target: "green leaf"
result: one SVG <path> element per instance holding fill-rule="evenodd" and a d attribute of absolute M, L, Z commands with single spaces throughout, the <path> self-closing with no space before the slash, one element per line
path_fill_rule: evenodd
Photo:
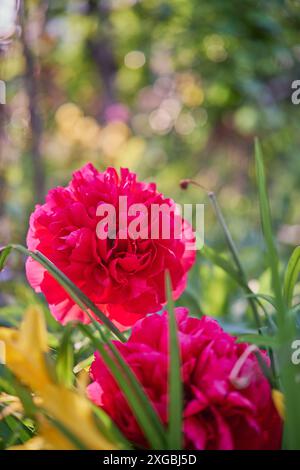
<path fill-rule="evenodd" d="M 169 347 L 169 410 L 168 415 L 169 419 L 168 428 L 168 441 L 169 449 L 178 450 L 182 449 L 183 439 L 182 433 L 183 397 L 183 392 L 181 370 L 181 364 L 179 340 L 178 336 L 176 319 L 174 311 L 174 302 L 172 297 L 171 282 L 169 274 L 167 272 L 166 279 L 166 286 L 168 303 L 167 307 L 168 311 Z"/>
<path fill-rule="evenodd" d="M 36 410 L 36 406 L 33 400 L 33 397 L 31 391 L 21 384 L 17 378 L 13 376 L 12 378 L 12 382 L 14 386 L 15 390 L 15 393 L 19 398 L 22 403 L 26 416 L 31 417 L 35 416 Z"/>
<path fill-rule="evenodd" d="M 104 338 L 106 345 L 103 344 L 93 333 L 91 329 L 88 325 L 79 324 L 78 327 L 85 335 L 90 338 L 95 347 L 100 353 L 105 364 L 123 392 L 135 416 L 151 447 L 157 450 L 166 448 L 165 431 L 156 411 L 151 404 L 142 387 L 133 372 L 112 343 Z M 106 350 L 109 346 L 110 353 Z"/>
<path fill-rule="evenodd" d="M 117 338 L 124 342 L 125 338 L 118 328 L 110 321 L 108 317 L 101 312 L 98 308 L 79 288 L 46 257 L 41 253 L 37 251 L 34 252 L 30 251 L 21 245 L 8 245 L 4 250 L 9 249 L 7 248 L 13 249 L 27 256 L 29 256 L 42 265 L 65 290 L 79 307 L 88 315 L 90 316 L 88 309 L 90 309 L 108 328 Z"/>
<path fill-rule="evenodd" d="M 300 246 L 297 246 L 290 257 L 286 271 L 284 282 L 284 295 L 287 306 L 290 308 L 292 307 L 293 294 L 295 286 L 297 282 L 300 271 Z"/>
<path fill-rule="evenodd" d="M 197 294 L 193 288 L 189 285 L 188 285 L 186 289 L 182 294 L 180 298 L 176 301 L 176 305 L 185 307 L 192 311 L 194 316 L 196 316 L 200 318 L 204 315 L 203 310 L 198 300 L 199 292 L 197 296 Z"/>
<path fill-rule="evenodd" d="M 143 420 L 142 411 L 143 410 L 149 423 L 148 427 L 153 428 L 159 438 L 157 445 L 158 450 L 166 448 L 165 431 L 159 416 L 146 395 L 141 385 L 133 372 L 117 349 L 113 342 L 109 341 L 103 330 L 99 324 L 91 315 L 90 318 L 92 323 L 102 339 L 106 346 L 111 352 L 119 368 L 120 368 L 133 391 L 136 397 L 133 396 L 132 400 L 125 394 L 127 393 L 131 394 L 130 389 L 123 389 L 121 384 L 110 368 L 109 364 L 105 362 L 107 359 L 113 368 L 115 363 L 110 361 L 110 356 L 99 339 L 94 337 L 88 326 L 79 325 L 79 327 L 91 340 L 102 356 L 103 359 L 115 379 L 119 384 L 124 393 L 127 398 L 138 421 Z M 148 429 L 146 423 L 145 435 L 147 436 Z M 137 399 L 141 404 L 141 409 L 137 403 Z M 143 430 L 143 424 L 139 423 Z M 118 372 L 118 369 L 113 369 L 117 372 Z M 122 380 L 122 376 L 118 378 Z M 151 438 L 153 438 L 153 434 L 151 434 Z"/>
<path fill-rule="evenodd" d="M 291 309 L 290 307 L 289 313 L 293 315 L 297 314 L 298 312 L 299 314 L 300 308 L 300 303 L 295 304 Z"/>
<path fill-rule="evenodd" d="M 244 277 L 233 267 L 232 267 L 231 263 L 217 253 L 211 248 L 206 245 L 202 251 L 202 253 L 206 259 L 207 259 L 213 264 L 219 267 L 245 291 L 251 307 L 254 311 L 257 324 L 260 325 L 260 321 L 257 319 L 257 315 L 255 305 L 254 307 L 254 299 L 264 312 L 265 315 L 269 324 L 272 323 L 267 312 L 257 296 L 253 293 L 246 282 Z"/>
<path fill-rule="evenodd" d="M 142 404 L 146 413 L 156 429 L 157 432 L 160 437 L 162 445 L 164 445 L 165 435 L 165 431 L 159 416 L 156 411 L 151 404 L 142 387 L 132 370 L 124 360 L 118 349 L 116 347 L 112 342 L 107 340 L 106 343 L 116 360 L 119 366 L 122 370 L 124 374 L 127 378 L 130 384 L 134 390 Z"/>
<path fill-rule="evenodd" d="M 0 272 L 4 269 L 6 261 L 8 257 L 9 256 L 12 249 L 12 247 L 8 245 L 9 246 L 3 247 L 5 248 L 0 248 Z"/>
<path fill-rule="evenodd" d="M 272 332 L 275 334 L 278 329 L 276 324 L 273 318 L 267 311 L 264 307 L 263 302 L 262 304 L 261 300 L 264 300 L 270 304 L 275 310 L 276 312 L 277 307 L 276 300 L 274 296 L 257 293 L 258 294 L 252 293 L 252 294 L 248 294 L 247 293 L 246 298 L 251 298 L 255 299 L 258 304 L 263 310 L 265 314 L 268 325 Z"/>
<path fill-rule="evenodd" d="M 230 231 L 227 225 L 221 209 L 217 200 L 215 193 L 210 191 L 208 194 L 214 209 L 215 213 L 224 233 L 228 248 L 232 256 L 234 264 L 235 264 L 238 277 L 244 286 L 246 290 L 250 290 L 248 287 L 247 277 L 239 257 L 238 251 Z M 253 314 L 255 322 L 258 328 L 261 326 L 261 320 L 257 308 L 257 306 L 253 299 L 249 299 L 249 304 Z"/>
<path fill-rule="evenodd" d="M 276 300 L 273 296 L 264 294 L 256 293 L 257 294 L 253 293 L 251 294 L 247 294 L 246 297 L 249 298 L 255 298 L 264 300 L 270 304 L 270 305 L 276 309 Z"/>
<path fill-rule="evenodd" d="M 241 334 L 243 335 L 239 335 L 237 341 L 238 343 L 245 342 L 259 346 L 262 346 L 275 348 L 279 345 L 278 341 L 275 337 L 259 335 L 257 334 Z"/>
<path fill-rule="evenodd" d="M 61 344 L 58 350 L 58 354 L 56 362 L 56 371 L 58 382 L 68 387 L 72 387 L 74 380 L 74 376 L 73 372 L 74 360 L 73 345 L 71 339 L 72 333 L 74 329 L 73 325 L 67 325 L 65 328 L 61 343 Z"/>
<path fill-rule="evenodd" d="M 239 274 L 236 269 L 232 267 L 231 263 L 217 253 L 211 248 L 206 245 L 203 249 L 202 252 L 203 256 L 207 259 L 213 264 L 219 267 L 223 270 L 239 285 L 244 289 L 248 287 L 241 278 Z"/>
<path fill-rule="evenodd" d="M 87 367 L 89 367 L 93 361 L 94 357 L 94 354 L 91 355 L 85 359 L 84 359 L 78 363 L 77 363 L 73 369 L 73 373 L 76 374 L 80 373 L 79 372 Z"/>
<path fill-rule="evenodd" d="M 266 186 L 266 180 L 263 160 L 261 147 L 257 138 L 255 141 L 255 151 L 256 173 L 258 186 L 260 209 L 262 228 L 267 250 L 268 262 L 271 270 L 272 278 L 272 286 L 275 294 L 278 317 L 278 324 L 282 326 L 284 322 L 285 312 L 285 305 L 283 297 L 281 282 L 279 274 L 279 259 L 273 235 L 271 214 Z"/>
<path fill-rule="evenodd" d="M 9 447 L 13 445 L 18 441 L 22 443 L 24 443 L 32 437 L 32 432 L 27 428 L 25 424 L 14 416 L 10 415 L 5 418 L 5 421 L 12 432 L 13 433 L 10 438 L 7 442 L 7 447 Z"/>
<path fill-rule="evenodd" d="M 127 440 L 109 416 L 100 408 L 95 405 L 91 405 L 93 406 L 94 418 L 97 426 L 99 430 L 106 438 L 112 442 L 121 450 L 127 450 L 132 448 L 131 444 Z"/>
<path fill-rule="evenodd" d="M 69 294 L 76 303 L 87 313 L 87 308 L 91 310 L 101 321 L 105 325 L 109 328 L 116 337 L 122 341 L 125 340 L 122 334 L 116 326 L 109 320 L 107 316 L 103 314 L 93 302 L 63 273 L 49 260 L 41 253 L 37 252 L 33 253 L 29 252 L 30 256 L 35 259 L 47 269 L 50 273 L 64 288 Z"/>
<path fill-rule="evenodd" d="M 277 336 L 279 341 L 278 353 L 276 355 L 279 367 L 280 382 L 282 386 L 282 390 L 285 396 L 286 406 L 285 434 L 286 442 L 287 449 L 300 449 L 300 435 L 299 428 L 300 416 L 299 395 L 300 385 L 296 382 L 297 368 L 291 361 L 291 344 L 297 333 L 295 323 L 287 313 L 288 313 L 279 273 L 279 262 L 277 250 L 273 236 L 271 215 L 268 196 L 267 194 L 265 172 L 261 148 L 257 139 L 255 142 L 255 152 L 256 170 L 259 193 L 260 208 L 262 227 L 267 250 L 268 262 L 272 276 L 272 286 L 276 302 L 276 306 L 278 330 Z"/>

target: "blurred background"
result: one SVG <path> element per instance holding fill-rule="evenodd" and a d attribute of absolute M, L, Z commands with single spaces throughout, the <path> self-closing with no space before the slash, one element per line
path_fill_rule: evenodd
<path fill-rule="evenodd" d="M 42 202 L 48 189 L 69 182 L 72 171 L 89 161 L 101 170 L 108 166 L 127 167 L 138 173 L 139 178 L 156 181 L 160 190 L 178 202 L 206 203 L 206 242 L 226 254 L 223 234 L 204 193 L 194 187 L 183 193 L 179 186 L 180 179 L 192 177 L 215 192 L 238 246 L 253 289 L 267 292 L 270 277 L 265 270 L 253 160 L 253 138 L 259 136 L 263 144 L 276 234 L 280 242 L 283 263 L 295 244 L 300 244 L 300 157 L 299 106 L 291 104 L 292 82 L 300 78 L 300 0 L 294 0 L 125 0 L 0 0 L 0 79 L 6 84 L 6 103 L 0 106 L 0 244 L 25 242 L 29 215 L 36 203 Z M 195 312 L 200 306 L 208 313 L 234 319 L 243 317 L 246 310 L 246 300 L 222 271 L 212 266 L 201 267 L 201 255 L 182 303 L 190 303 Z M 24 262 L 17 257 L 11 259 L 9 266 L 0 276 L 0 301 L 2 315 L 22 307 L 33 295 L 24 281 Z"/>

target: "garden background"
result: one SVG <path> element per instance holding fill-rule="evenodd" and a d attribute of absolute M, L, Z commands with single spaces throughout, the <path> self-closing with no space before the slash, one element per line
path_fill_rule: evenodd
<path fill-rule="evenodd" d="M 28 227 L 28 217 L 35 204 L 42 201 L 48 188 L 67 183 L 73 170 L 90 160 L 99 170 L 109 166 L 128 167 L 142 179 L 155 180 L 160 190 L 179 202 L 208 203 L 205 194 L 193 187 L 186 194 L 180 190 L 179 183 L 182 178 L 194 177 L 205 187 L 216 192 L 251 279 L 258 283 L 269 283 L 264 269 L 253 163 L 253 138 L 258 135 L 263 143 L 276 230 L 284 257 L 300 242 L 298 201 L 300 191 L 299 108 L 291 102 L 291 83 L 300 77 L 300 4 L 296 0 L 244 1 L 241 9 L 239 0 L 200 2 L 196 0 L 150 1 L 120 0 L 95 1 L 53 1 L 28 1 L 19 19 L 20 24 L 1 45 L 0 74 L 7 87 L 7 104 L 0 106 L 1 117 L 0 174 L 0 245 L 13 241 L 24 243 Z M 205 268 L 199 292 L 204 311 L 224 317 L 243 314 L 246 306 L 236 296 L 236 286 L 230 284 L 222 272 L 214 272 L 214 283 L 204 287 L 211 274 Z M 23 263 L 18 257 L 1 276 L 1 315 L 30 295 L 23 283 Z M 224 249 L 224 237 L 208 204 L 205 213 L 206 242 L 219 249 Z M 8 29 L 3 1 L 0 24 L 3 38 Z"/>
<path fill-rule="evenodd" d="M 101 171 L 109 166 L 129 168 L 137 173 L 140 180 L 155 181 L 160 191 L 180 203 L 205 203 L 205 242 L 228 258 L 226 240 L 205 192 L 193 186 L 184 192 L 179 186 L 182 178 L 193 178 L 210 191 L 215 192 L 236 244 L 252 290 L 268 294 L 270 290 L 270 274 L 266 267 L 255 176 L 253 143 L 256 136 L 262 141 L 276 238 L 279 242 L 281 262 L 285 265 L 294 247 L 300 244 L 300 227 L 298 201 L 300 197 L 300 158 L 299 107 L 291 102 L 292 82 L 300 78 L 300 2 L 296 0 L 222 0 L 164 0 L 74 0 L 29 0 L 21 4 L 16 22 L 9 14 L 7 0 L 0 5 L 0 79 L 6 83 L 6 104 L 0 105 L 0 245 L 15 243 L 25 244 L 29 216 L 36 204 L 42 202 L 49 188 L 67 184 L 73 171 L 90 161 Z M 196 316 L 203 312 L 218 318 L 226 330 L 235 333 L 254 328 L 247 298 L 241 294 L 240 287 L 220 268 L 209 263 L 200 253 L 191 274 L 188 288 L 177 303 L 190 307 Z M 34 301 L 39 302 L 46 313 L 54 347 L 58 344 L 62 329 L 51 317 L 43 300 L 35 295 L 24 278 L 24 258 L 15 253 L 10 258 L 6 269 L 0 273 L 0 325 L 17 325 L 26 307 Z M 75 363 L 87 353 L 78 349 Z"/>

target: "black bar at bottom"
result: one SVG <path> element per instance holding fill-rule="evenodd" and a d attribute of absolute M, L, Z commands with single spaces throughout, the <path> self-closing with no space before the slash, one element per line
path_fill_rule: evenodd
<path fill-rule="evenodd" d="M 292 462 L 299 461 L 300 451 L 0 451 L 0 468 L 8 468 L 1 465 L 22 464 L 30 464 L 34 469 L 34 465 L 43 466 L 52 465 L 58 462 L 59 464 L 76 465 L 95 465 L 94 470 L 99 465 L 101 469 L 121 467 L 129 469 L 137 469 L 147 466 L 150 470 L 154 465 L 169 466 L 176 468 L 192 467 L 197 468 L 199 464 L 204 469 L 216 464 L 222 470 L 227 467 L 232 470 L 232 465 L 249 465 L 257 463 L 268 465 L 268 469 L 273 463 L 287 465 L 290 459 Z"/>

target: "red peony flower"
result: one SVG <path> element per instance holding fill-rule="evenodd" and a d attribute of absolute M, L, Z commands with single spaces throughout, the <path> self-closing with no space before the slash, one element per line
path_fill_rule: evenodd
<path fill-rule="evenodd" d="M 155 204 L 174 209 L 175 205 L 173 201 L 165 198 L 156 189 L 155 184 L 138 182 L 135 174 L 126 169 L 122 169 L 120 176 L 111 167 L 101 174 L 89 163 L 80 170 L 75 172 L 69 185 L 65 188 L 59 187 L 50 191 L 44 205 L 38 205 L 31 216 L 27 242 L 29 250 L 38 250 L 46 256 L 63 272 L 121 329 L 128 327 L 147 314 L 161 309 L 166 300 L 164 285 L 164 274 L 167 269 L 170 273 L 175 297 L 179 296 L 185 288 L 188 271 L 195 260 L 195 251 L 188 246 L 188 238 L 193 241 L 191 227 L 172 211 L 166 218 L 170 225 L 170 238 L 163 238 L 163 225 L 158 225 L 157 237 L 151 237 L 151 224 L 142 230 L 140 236 L 131 238 L 130 223 L 135 220 L 129 209 L 134 204 L 141 204 L 149 209 Z M 29 282 L 36 291 L 44 294 L 49 304 L 52 314 L 63 324 L 71 320 L 89 322 L 89 318 L 72 300 L 46 270 L 30 258 L 26 265 L 26 271 Z M 116 210 L 115 228 L 102 237 L 98 234 L 105 229 L 105 216 L 100 210 L 108 205 Z M 120 196 L 127 201 L 128 211 L 120 207 Z M 175 236 L 175 228 L 179 221 L 181 237 Z M 150 215 L 139 221 L 142 225 L 150 219 Z"/>
<path fill-rule="evenodd" d="M 282 426 L 281 420 L 273 404 L 269 383 L 263 375 L 256 358 L 247 344 L 238 344 L 235 338 L 224 332 L 215 320 L 205 317 L 199 319 L 188 316 L 188 309 L 177 308 L 176 312 L 181 350 L 184 393 L 184 431 L 185 449 L 215 449 L 223 450 L 232 449 L 279 449 L 281 444 Z M 163 422 L 167 424 L 167 408 L 168 396 L 167 383 L 168 353 L 168 324 L 166 311 L 163 315 L 153 314 L 137 322 L 133 328 L 130 338 L 126 344 L 116 341 L 114 343 L 143 386 L 146 393 L 155 407 Z M 146 441 L 122 393 L 97 352 L 91 368 L 92 383 L 88 386 L 88 395 L 92 401 L 108 413 L 127 438 L 135 444 L 146 446 Z"/>

